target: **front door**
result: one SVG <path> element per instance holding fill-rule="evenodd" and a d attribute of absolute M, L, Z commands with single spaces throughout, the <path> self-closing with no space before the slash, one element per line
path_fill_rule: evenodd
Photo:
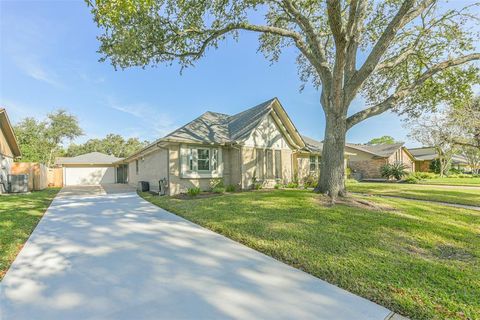
<path fill-rule="evenodd" d="M 116 178 L 117 176 L 117 183 L 126 183 L 128 182 L 128 178 L 127 174 L 128 170 L 128 165 L 126 164 L 121 164 L 123 165 L 119 165 L 116 169 L 117 173 Z"/>

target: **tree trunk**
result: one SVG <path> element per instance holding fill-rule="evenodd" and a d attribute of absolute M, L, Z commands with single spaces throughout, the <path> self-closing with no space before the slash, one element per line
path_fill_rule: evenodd
<path fill-rule="evenodd" d="M 345 182 L 344 151 L 346 136 L 346 121 L 345 116 L 330 113 L 326 113 L 326 122 L 325 137 L 324 141 L 321 161 L 319 182 L 315 192 L 323 193 L 333 198 L 346 195 Z"/>

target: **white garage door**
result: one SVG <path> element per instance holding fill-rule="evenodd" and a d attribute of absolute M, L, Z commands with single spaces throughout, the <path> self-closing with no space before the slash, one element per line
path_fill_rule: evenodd
<path fill-rule="evenodd" d="M 114 183 L 115 181 L 114 167 L 65 167 L 65 185 L 69 186 L 74 185 L 92 185 Z"/>

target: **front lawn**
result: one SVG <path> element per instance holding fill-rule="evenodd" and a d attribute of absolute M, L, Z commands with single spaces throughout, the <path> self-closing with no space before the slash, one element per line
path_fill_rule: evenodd
<path fill-rule="evenodd" d="M 442 178 L 438 178 L 421 180 L 419 183 L 423 184 L 442 185 L 447 185 L 472 186 L 476 186 L 480 187 L 480 177 L 464 178 L 454 178 L 444 177 Z"/>
<path fill-rule="evenodd" d="M 445 187 L 425 185 L 421 185 L 397 183 L 376 183 L 363 182 L 359 183 L 347 183 L 347 191 L 368 194 L 394 196 L 411 198 L 415 199 L 436 201 L 476 206 L 480 206 L 480 189 L 456 187 L 449 188 Z"/>
<path fill-rule="evenodd" d="M 343 205 L 327 207 L 320 203 L 321 196 L 302 190 L 276 190 L 237 193 L 206 198 L 182 199 L 153 196 L 147 193 L 140 194 L 148 201 L 284 262 L 301 269 L 338 286 L 376 302 L 392 310 L 415 319 L 475 319 L 480 313 L 480 274 L 478 270 L 480 262 L 480 212 L 405 200 L 368 197 L 383 209 L 373 210 Z"/>
<path fill-rule="evenodd" d="M 60 189 L 57 188 L 49 188 L 42 191 L 33 192 L 29 194 L 7 195 L 0 196 L 0 280 L 2 279 L 11 264 L 38 223 L 51 202 Z"/>

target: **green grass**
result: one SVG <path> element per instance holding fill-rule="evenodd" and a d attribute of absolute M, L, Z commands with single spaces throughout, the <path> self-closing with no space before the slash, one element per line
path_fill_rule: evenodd
<path fill-rule="evenodd" d="M 347 191 L 354 192 L 377 195 L 384 195 L 406 197 L 415 199 L 437 201 L 467 205 L 480 206 L 480 189 L 456 188 L 450 188 L 431 186 L 410 184 L 388 183 L 374 183 L 363 182 L 359 183 L 347 183 Z"/>
<path fill-rule="evenodd" d="M 381 304 L 392 310 L 415 319 L 476 319 L 480 313 L 480 235 L 480 212 L 398 199 L 369 197 L 370 200 L 388 208 L 382 211 L 376 211 L 343 205 L 326 207 L 317 202 L 320 196 L 305 190 L 277 190 L 273 191 L 246 192 L 205 198 L 185 200 L 141 194 L 148 201 L 206 227 L 354 293 Z"/>
<path fill-rule="evenodd" d="M 472 186 L 476 186 L 480 187 L 480 177 L 470 178 L 453 178 L 443 177 L 445 178 L 441 178 L 427 179 L 423 180 L 419 183 L 425 184 L 440 185 L 447 185 Z"/>
<path fill-rule="evenodd" d="M 49 188 L 42 191 L 33 192 L 29 194 L 7 195 L 0 196 L 0 280 L 2 279 L 11 264 L 36 226 L 51 202 L 60 189 L 57 188 Z"/>

